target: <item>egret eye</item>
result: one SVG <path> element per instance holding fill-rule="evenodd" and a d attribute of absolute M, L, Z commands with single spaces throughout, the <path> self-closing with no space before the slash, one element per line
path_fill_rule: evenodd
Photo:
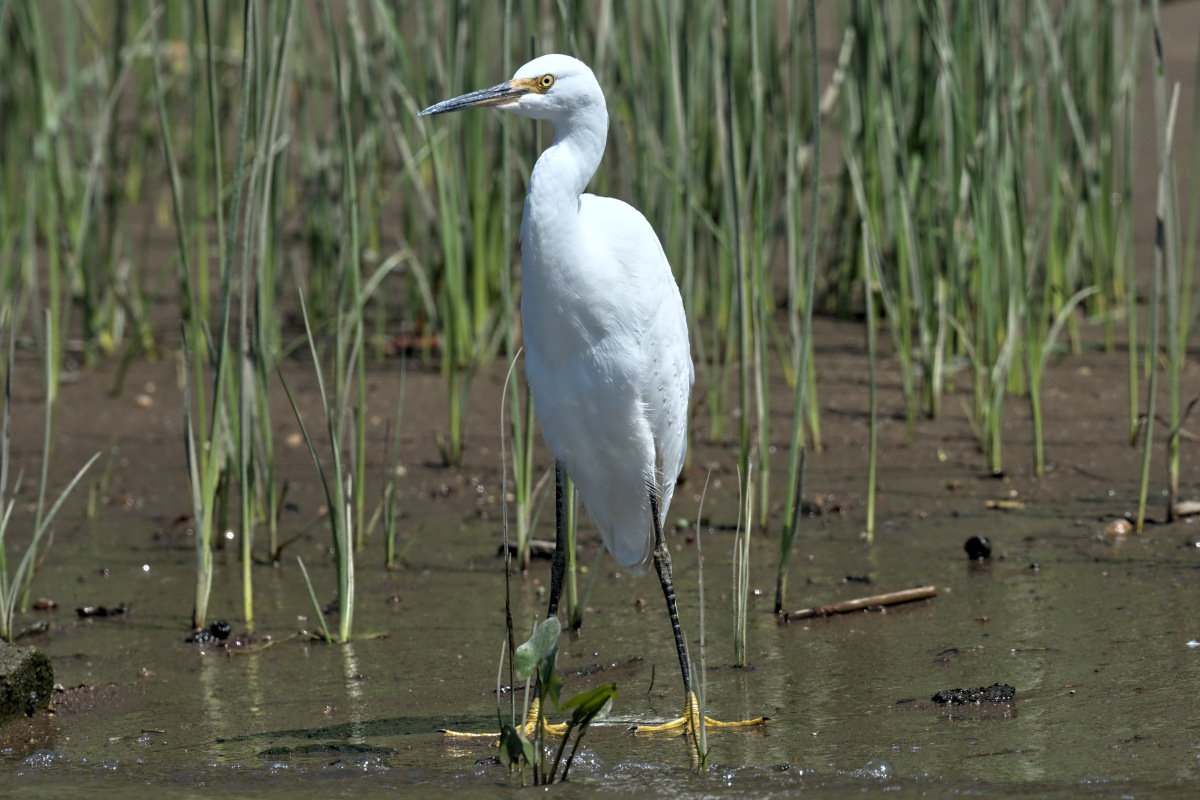
<path fill-rule="evenodd" d="M 544 91 L 552 87 L 555 81 L 554 75 L 549 74 L 545 74 L 538 79 L 538 86 Z"/>

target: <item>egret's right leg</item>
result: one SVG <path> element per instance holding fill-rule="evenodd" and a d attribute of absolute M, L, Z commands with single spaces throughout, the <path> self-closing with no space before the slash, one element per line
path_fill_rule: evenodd
<path fill-rule="evenodd" d="M 566 563 L 566 471 L 562 463 L 555 460 L 555 498 L 556 532 L 555 548 L 551 568 L 551 584 L 547 618 L 556 616 L 560 598 Z"/>
<path fill-rule="evenodd" d="M 655 538 L 654 561 L 666 601 L 680 664 L 686 700 L 682 716 L 661 725 L 637 725 L 635 731 L 641 733 L 668 731 L 684 728 L 687 733 L 695 734 L 699 728 L 701 715 L 698 701 L 693 690 L 689 663 L 684 639 L 678 617 L 669 549 L 666 545 L 661 522 L 657 490 L 651 487 L 649 495 Z M 723 722 L 704 716 L 704 724 L 709 727 L 734 727 L 760 725 L 766 722 L 766 717 L 732 722 Z"/>
<path fill-rule="evenodd" d="M 565 573 L 567 540 L 566 533 L 566 484 L 567 474 L 562 462 L 555 460 L 555 501 L 556 529 L 555 550 L 552 558 L 550 594 L 546 619 L 556 616 Z M 530 705 L 525 724 L 525 735 L 531 738 L 536 728 L 541 698 L 535 693 Z M 565 724 L 550 724 L 543 721 L 543 729 L 549 733 L 559 735 L 565 733 L 566 728 Z"/>

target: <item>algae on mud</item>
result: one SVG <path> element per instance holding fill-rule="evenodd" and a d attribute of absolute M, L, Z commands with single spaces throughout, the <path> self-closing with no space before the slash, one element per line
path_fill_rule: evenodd
<path fill-rule="evenodd" d="M 32 716 L 47 709 L 54 682 L 54 675 L 50 660 L 45 654 L 33 648 L 15 647 L 0 639 L 0 725 L 20 716 Z"/>

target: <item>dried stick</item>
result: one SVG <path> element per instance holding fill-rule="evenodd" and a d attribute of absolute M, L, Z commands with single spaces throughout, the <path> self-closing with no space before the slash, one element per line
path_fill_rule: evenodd
<path fill-rule="evenodd" d="M 784 621 L 834 615 L 868 608 L 892 605 L 934 597 L 938 593 L 935 586 L 922 586 L 916 588 L 849 600 L 830 605 L 807 608 L 784 614 Z"/>

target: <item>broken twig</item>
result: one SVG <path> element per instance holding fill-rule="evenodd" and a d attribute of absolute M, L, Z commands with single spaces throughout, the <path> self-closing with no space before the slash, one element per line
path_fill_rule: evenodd
<path fill-rule="evenodd" d="M 849 600 L 830 605 L 807 608 L 785 614 L 782 620 L 787 621 L 840 614 L 870 608 L 892 605 L 934 597 L 938 593 L 935 586 L 922 586 L 916 588 Z"/>

